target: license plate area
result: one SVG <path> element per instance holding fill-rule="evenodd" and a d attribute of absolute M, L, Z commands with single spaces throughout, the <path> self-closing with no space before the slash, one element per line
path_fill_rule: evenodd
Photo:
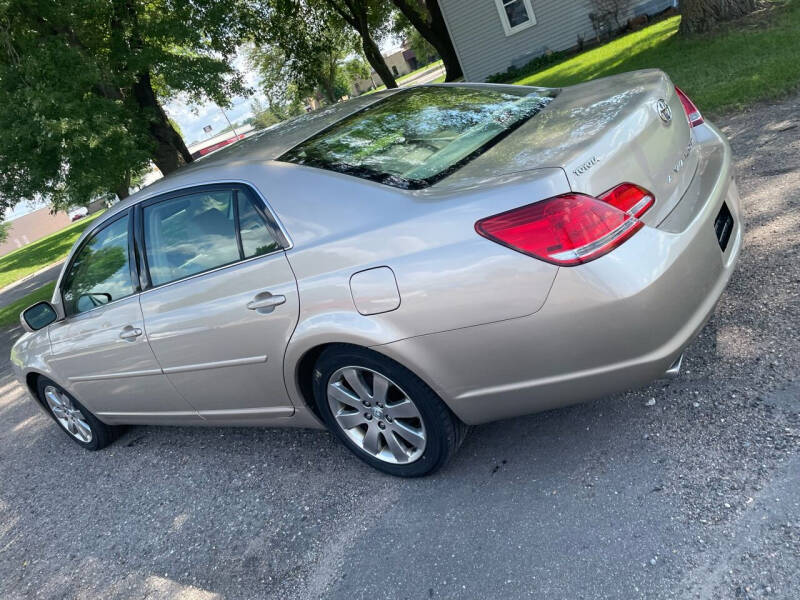
<path fill-rule="evenodd" d="M 729 242 L 734 226 L 734 219 L 726 203 L 723 204 L 715 220 L 714 226 L 718 242 L 722 251 L 725 251 Z"/>

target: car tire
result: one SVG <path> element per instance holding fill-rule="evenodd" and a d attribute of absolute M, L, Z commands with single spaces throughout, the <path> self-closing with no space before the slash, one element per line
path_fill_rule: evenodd
<path fill-rule="evenodd" d="M 120 429 L 101 422 L 69 393 L 60 386 L 48 378 L 40 377 L 37 383 L 37 391 L 40 402 L 59 427 L 69 438 L 82 447 L 90 451 L 100 450 L 115 440 L 118 436 Z"/>
<path fill-rule="evenodd" d="M 355 346 L 337 344 L 326 348 L 317 360 L 313 373 L 313 391 L 318 410 L 327 426 L 341 442 L 363 461 L 384 473 L 404 477 L 418 477 L 428 475 L 440 469 L 454 454 L 463 441 L 468 429 L 450 410 L 434 391 L 413 373 L 398 363 L 373 351 Z"/>

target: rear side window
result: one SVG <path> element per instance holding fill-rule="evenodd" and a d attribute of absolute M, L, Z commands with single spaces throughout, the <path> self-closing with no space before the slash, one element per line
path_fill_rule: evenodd
<path fill-rule="evenodd" d="M 261 214 L 255 209 L 249 196 L 237 189 L 204 191 L 165 200 L 144 206 L 142 212 L 145 253 L 152 286 L 158 286 L 250 258 L 278 250 L 280 246 Z"/>
<path fill-rule="evenodd" d="M 90 237 L 77 253 L 64 280 L 62 291 L 66 315 L 75 315 L 132 295 L 135 290 L 131 277 L 128 238 L 129 217 L 126 215 L 101 229 Z"/>
<path fill-rule="evenodd" d="M 244 258 L 249 258 L 270 253 L 280 248 L 278 243 L 274 238 L 264 219 L 256 209 L 251 199 L 246 194 L 238 194 L 238 203 L 240 230 Z"/>

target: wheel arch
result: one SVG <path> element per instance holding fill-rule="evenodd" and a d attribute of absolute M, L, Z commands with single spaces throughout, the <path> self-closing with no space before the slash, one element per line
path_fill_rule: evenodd
<path fill-rule="evenodd" d="M 321 422 L 321 418 L 313 394 L 313 373 L 314 367 L 322 353 L 329 348 L 338 346 L 344 349 L 350 348 L 367 350 L 398 364 L 408 370 L 424 382 L 429 387 L 450 407 L 450 402 L 443 396 L 438 388 L 430 379 L 427 373 L 422 373 L 412 368 L 401 359 L 388 353 L 381 351 L 380 346 L 370 346 L 363 344 L 348 342 L 331 341 L 318 344 L 305 350 L 297 361 L 296 365 L 287 381 L 291 395 L 293 387 L 297 397 L 296 400 L 302 403 L 303 408 L 309 411 Z"/>

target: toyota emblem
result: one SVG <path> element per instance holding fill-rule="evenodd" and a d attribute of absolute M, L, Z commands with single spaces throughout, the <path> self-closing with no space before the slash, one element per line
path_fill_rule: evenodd
<path fill-rule="evenodd" d="M 664 99 L 660 99 L 657 103 L 657 111 L 660 117 L 665 123 L 669 123 L 672 118 L 672 114 L 671 109 L 667 103 Z"/>

